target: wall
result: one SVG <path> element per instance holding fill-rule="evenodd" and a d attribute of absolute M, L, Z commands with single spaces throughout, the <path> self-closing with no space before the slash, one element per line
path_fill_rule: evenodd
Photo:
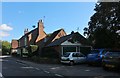
<path fill-rule="evenodd" d="M 18 41 L 16 40 L 12 40 L 12 42 L 11 47 L 14 48 L 18 48 Z"/>

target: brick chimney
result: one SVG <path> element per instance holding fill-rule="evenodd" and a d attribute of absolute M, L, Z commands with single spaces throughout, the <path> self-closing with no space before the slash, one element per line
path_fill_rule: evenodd
<path fill-rule="evenodd" d="M 41 35 L 42 35 L 43 31 L 44 33 L 44 28 L 43 21 L 41 20 L 39 20 L 38 25 L 38 34 Z"/>
<path fill-rule="evenodd" d="M 38 36 L 36 40 L 37 43 L 39 41 L 46 37 L 46 33 L 44 31 L 44 25 L 42 20 L 39 20 L 38 25 Z"/>

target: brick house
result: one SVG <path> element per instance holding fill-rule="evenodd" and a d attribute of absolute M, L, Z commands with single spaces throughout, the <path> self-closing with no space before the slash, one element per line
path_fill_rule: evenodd
<path fill-rule="evenodd" d="M 60 29 L 58 30 L 53 32 L 50 37 L 48 37 L 46 42 L 45 45 L 45 46 L 49 44 L 57 39 L 62 38 L 60 37 L 66 36 L 66 31 L 65 33 L 64 29 Z"/>
<path fill-rule="evenodd" d="M 32 45 L 38 45 L 38 53 L 41 54 L 42 50 L 43 47 L 48 44 L 61 37 L 66 35 L 65 31 L 62 29 L 58 30 L 54 32 L 53 32 L 51 36 L 48 36 L 44 31 L 44 25 L 42 21 L 43 20 L 39 20 L 38 25 L 38 27 L 33 30 L 29 31 L 27 30 L 29 29 L 25 29 L 24 32 L 24 34 L 21 38 L 17 40 L 18 46 L 17 50 L 17 54 L 22 55 L 23 53 L 26 54 L 28 53 L 27 47 L 31 46 Z M 13 42 L 12 43 L 13 45 Z"/>
<path fill-rule="evenodd" d="M 60 29 L 56 31 L 54 31 L 49 37 L 45 37 L 47 38 L 45 44 L 45 45 L 42 49 L 42 53 L 43 51 L 42 55 L 45 55 L 43 56 L 47 55 L 52 51 L 54 50 L 52 49 L 51 49 L 48 47 L 46 46 L 48 45 L 55 41 L 56 40 L 57 40 L 62 37 L 66 36 L 66 31 L 65 33 L 64 29 Z M 55 53 L 56 54 L 52 54 L 56 56 L 59 54 Z"/>
<path fill-rule="evenodd" d="M 82 52 L 80 51 L 86 52 L 84 51 L 88 49 L 88 51 L 91 47 L 90 45 L 89 47 L 88 41 L 81 35 L 77 32 L 76 33 L 72 32 L 71 34 L 67 35 L 66 36 L 66 31 L 65 33 L 64 29 L 60 29 L 55 31 L 51 34 L 49 35 L 44 32 L 44 25 L 42 21 L 43 20 L 39 20 L 37 28 L 34 29 L 30 31 L 27 30 L 29 29 L 25 29 L 24 32 L 24 34 L 20 39 L 16 40 L 12 40 L 12 48 L 11 50 L 12 52 L 17 51 L 17 54 L 22 55 L 24 57 L 23 55 L 28 54 L 28 47 L 33 45 L 37 45 L 38 47 L 37 51 L 38 55 L 42 55 L 47 54 L 54 52 L 53 55 L 58 57 L 64 54 L 64 53 L 69 51 L 70 52 L 72 51 L 77 52 L 75 51 Z"/>
<path fill-rule="evenodd" d="M 18 52 L 18 54 L 23 55 L 20 53 L 26 53 L 27 55 L 28 52 L 27 47 L 31 46 L 32 45 L 39 45 L 37 46 L 42 47 L 41 45 L 41 41 L 47 36 L 45 32 L 44 31 L 44 26 L 42 20 L 39 20 L 38 25 L 38 27 L 33 30 L 29 31 L 27 30 L 29 29 L 25 29 L 24 31 L 24 35 L 18 40 L 19 45 L 18 49 L 19 47 Z M 42 44 L 43 44 L 43 43 L 42 42 Z M 40 49 L 41 48 L 39 48 L 39 49 Z"/>
<path fill-rule="evenodd" d="M 11 43 L 11 53 L 14 54 L 12 53 L 17 53 L 18 49 L 17 50 L 18 46 L 18 41 L 19 40 L 13 39 Z"/>
<path fill-rule="evenodd" d="M 57 52 L 58 56 L 59 57 L 65 53 L 66 52 L 81 52 L 86 55 L 90 52 L 91 48 L 90 44 L 89 43 L 86 38 L 85 38 L 80 34 L 77 32 L 76 33 L 72 32 L 71 34 L 64 36 L 58 39 L 57 39 L 44 47 L 48 49 L 49 52 L 51 50 L 52 53 L 54 51 L 53 55 L 55 53 L 56 54 Z"/>

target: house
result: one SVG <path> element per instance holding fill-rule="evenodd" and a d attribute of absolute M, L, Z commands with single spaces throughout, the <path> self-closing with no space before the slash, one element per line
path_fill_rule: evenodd
<path fill-rule="evenodd" d="M 62 38 L 60 37 L 66 36 L 66 31 L 65 33 L 64 29 L 60 29 L 58 30 L 53 32 L 50 37 L 47 38 L 45 45 L 48 45 L 49 44 L 57 39 Z"/>
<path fill-rule="evenodd" d="M 23 57 L 27 57 L 27 54 L 31 51 L 27 50 L 30 49 L 28 48 L 35 45 L 39 46 L 38 47 L 36 52 L 39 53 L 37 54 L 43 56 L 46 55 L 50 56 L 49 55 L 49 54 L 54 56 L 57 57 L 61 56 L 62 55 L 66 52 L 84 52 L 82 53 L 86 54 L 89 52 L 87 51 L 91 49 L 91 47 L 88 42 L 86 38 L 85 38 L 80 34 L 77 32 L 76 33 L 72 32 L 71 34 L 67 35 L 65 31 L 63 30 L 65 29 L 60 29 L 55 31 L 51 34 L 49 34 L 49 35 L 44 32 L 44 25 L 42 20 L 39 20 L 37 28 L 34 29 L 30 31 L 27 29 L 24 30 L 24 34 L 21 38 L 17 40 L 13 40 L 12 43 L 13 47 L 12 48 L 12 52 L 18 51 L 17 52 L 17 54 L 21 55 Z M 16 45 L 16 47 L 13 46 Z"/>
<path fill-rule="evenodd" d="M 24 31 L 24 35 L 18 40 L 19 44 L 19 49 L 18 54 L 23 55 L 27 54 L 28 53 L 28 49 L 27 48 L 32 45 L 38 45 L 40 47 L 43 47 L 41 46 L 45 44 L 41 43 L 42 40 L 47 36 L 45 32 L 44 31 L 44 26 L 42 20 L 39 20 L 38 25 L 38 27 L 33 30 L 29 31 L 27 30 L 29 29 L 25 29 Z M 38 49 L 40 50 L 41 48 Z"/>
<path fill-rule="evenodd" d="M 40 56 L 42 51 L 42 50 L 44 47 L 45 46 L 49 44 L 55 40 L 60 38 L 61 37 L 66 35 L 65 31 L 63 30 L 65 29 L 60 29 L 52 33 L 51 36 L 48 36 L 44 31 L 44 25 L 42 21 L 43 20 L 39 20 L 38 25 L 38 27 L 30 31 L 27 29 L 24 30 L 24 35 L 19 39 L 18 40 L 18 44 L 19 46 L 18 47 L 17 54 L 24 56 L 22 57 L 26 57 L 26 55 L 27 55 L 29 51 L 28 50 L 29 47 L 33 45 L 37 45 L 38 47 L 37 51 Z"/>
<path fill-rule="evenodd" d="M 16 54 L 18 50 L 17 47 L 18 49 L 18 40 L 14 39 L 13 39 L 11 43 L 11 54 Z"/>
<path fill-rule="evenodd" d="M 44 47 L 42 49 L 42 54 L 40 55 L 46 56 L 47 54 L 48 58 L 51 54 L 48 54 L 54 52 L 52 48 L 52 51 L 51 49 L 46 47 L 48 45 L 56 40 L 57 40 L 62 37 L 66 36 L 66 31 L 65 33 L 64 29 L 60 29 L 55 31 L 48 37 L 47 35 L 46 40 Z M 55 55 L 56 58 L 57 56 L 57 54 L 55 53 L 51 55 Z"/>
<path fill-rule="evenodd" d="M 58 57 L 62 55 L 66 52 L 81 52 L 86 55 L 88 54 L 89 51 L 90 53 L 91 47 L 88 42 L 86 38 L 85 38 L 80 34 L 77 32 L 76 33 L 72 32 L 71 34 L 64 36 L 58 39 L 57 39 L 49 44 L 45 46 L 45 49 L 49 49 L 47 50 L 55 53 L 51 53 L 54 54 L 58 55 Z"/>

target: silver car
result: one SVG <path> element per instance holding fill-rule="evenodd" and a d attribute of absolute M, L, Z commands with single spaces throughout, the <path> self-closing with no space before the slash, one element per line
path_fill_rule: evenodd
<path fill-rule="evenodd" d="M 79 52 L 66 52 L 61 58 L 61 63 L 68 63 L 66 64 L 74 65 L 76 63 L 82 63 L 86 62 L 86 56 Z"/>

